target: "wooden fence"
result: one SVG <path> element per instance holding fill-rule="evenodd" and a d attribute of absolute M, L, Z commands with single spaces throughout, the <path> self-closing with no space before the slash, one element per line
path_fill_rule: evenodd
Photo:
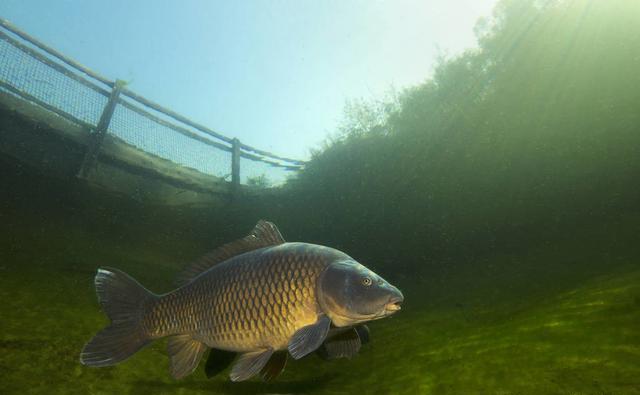
<path fill-rule="evenodd" d="M 88 89 L 101 97 L 100 103 L 105 102 L 97 122 L 90 121 L 59 104 L 49 102 L 42 94 L 39 96 L 20 85 L 10 76 L 15 74 L 0 74 L 0 88 L 42 107 L 84 127 L 92 134 L 84 159 L 78 172 L 78 176 L 85 176 L 97 160 L 102 142 L 109 129 L 114 112 L 117 107 L 125 108 L 163 127 L 188 138 L 196 144 L 202 144 L 230 154 L 231 181 L 235 190 L 240 184 L 241 158 L 246 159 L 289 171 L 296 171 L 305 165 L 303 161 L 284 157 L 244 144 L 237 139 L 223 135 L 207 127 L 195 122 L 129 90 L 124 82 L 119 80 L 111 81 L 48 46 L 4 20 L 0 18 L 0 39 L 19 51 L 20 56 L 27 56 L 50 68 L 84 89 Z M 18 71 L 25 71 L 21 64 L 13 64 Z M 6 55 L 3 62 L 12 62 L 11 56 Z M 11 64 L 7 63 L 1 67 L 10 68 Z M 81 96 L 76 99 L 82 101 Z"/>

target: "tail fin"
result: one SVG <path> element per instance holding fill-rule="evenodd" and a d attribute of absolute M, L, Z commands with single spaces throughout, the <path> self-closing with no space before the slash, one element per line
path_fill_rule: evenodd
<path fill-rule="evenodd" d="M 83 365 L 98 367 L 114 365 L 128 358 L 152 340 L 145 332 L 141 324 L 145 311 L 145 307 L 156 296 L 148 291 L 134 279 L 123 272 L 113 268 L 100 268 L 97 273 L 95 279 L 95 286 L 100 305 L 111 321 L 110 325 L 100 331 L 86 344 L 81 353 L 80 360 Z"/>

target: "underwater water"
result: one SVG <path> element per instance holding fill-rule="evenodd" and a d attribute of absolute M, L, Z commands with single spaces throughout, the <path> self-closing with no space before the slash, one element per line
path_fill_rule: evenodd
<path fill-rule="evenodd" d="M 167 205 L 94 187 L 75 177 L 53 177 L 47 168 L 35 168 L 0 153 L 0 394 L 499 394 L 503 395 L 576 394 L 640 394 L 640 72 L 640 3 L 628 0 L 542 2 L 521 0 L 499 2 L 495 24 L 479 32 L 480 49 L 442 62 L 430 80 L 408 91 L 387 107 L 366 106 L 354 110 L 342 133 L 313 156 L 303 171 L 285 185 L 245 195 L 211 206 Z M 275 222 L 286 240 L 324 244 L 346 252 L 402 290 L 405 298 L 401 312 L 369 324 L 371 339 L 354 358 L 325 361 L 314 354 L 288 363 L 282 375 L 268 384 L 257 378 L 239 383 L 230 382 L 227 371 L 210 379 L 204 374 L 204 358 L 192 375 L 177 381 L 170 376 L 166 339 L 156 341 L 117 366 L 96 368 L 81 365 L 78 358 L 85 343 L 108 322 L 97 301 L 93 281 L 97 268 L 111 265 L 129 274 L 154 293 L 170 292 L 183 265 L 225 243 L 246 236 L 260 218 Z"/>
<path fill-rule="evenodd" d="M 2 393 L 97 394 L 187 393 L 218 394 L 279 393 L 344 394 L 356 392 L 378 394 L 464 394 L 468 393 L 523 394 L 639 394 L 640 304 L 639 231 L 640 215 L 614 219 L 590 229 L 581 229 L 547 244 L 510 251 L 500 251 L 470 260 L 463 266 L 425 278 L 380 265 L 373 256 L 361 259 L 403 290 L 406 299 L 402 310 L 390 318 L 370 323 L 371 339 L 352 360 L 325 361 L 314 355 L 288 363 L 284 373 L 271 384 L 256 379 L 239 383 L 229 382 L 227 372 L 208 380 L 201 365 L 191 376 L 177 381 L 170 377 L 165 341 L 157 341 L 117 367 L 89 368 L 79 364 L 79 351 L 92 335 L 108 322 L 97 304 L 92 280 L 98 266 L 115 266 L 131 274 L 154 292 L 169 291 L 182 263 L 200 255 L 212 241 L 241 236 L 253 226 L 249 221 L 257 212 L 219 216 L 207 211 L 204 215 L 219 225 L 240 221 L 225 233 L 211 232 L 211 222 L 202 219 L 203 213 L 170 212 L 164 207 L 142 207 L 139 203 L 89 190 L 82 185 L 69 185 L 5 163 L 1 181 L 7 188 L 2 201 L 1 275 L 2 311 L 1 359 Z M 298 237 L 281 226 L 284 237 L 295 241 Z M 430 264 L 448 266 L 446 260 Z"/>

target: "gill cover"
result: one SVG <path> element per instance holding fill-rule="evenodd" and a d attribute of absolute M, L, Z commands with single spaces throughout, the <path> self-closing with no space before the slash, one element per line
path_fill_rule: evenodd
<path fill-rule="evenodd" d="M 391 301 L 401 302 L 403 297 L 400 291 L 375 273 L 357 262 L 352 260 L 334 262 L 326 268 L 319 280 L 318 287 L 318 300 L 323 311 L 331 320 L 336 327 L 343 327 L 381 318 L 392 313 L 387 307 Z"/>

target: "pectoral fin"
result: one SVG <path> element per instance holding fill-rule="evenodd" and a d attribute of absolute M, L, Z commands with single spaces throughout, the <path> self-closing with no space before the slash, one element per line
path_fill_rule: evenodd
<path fill-rule="evenodd" d="M 192 372 L 197 366 L 206 348 L 205 344 L 193 339 L 190 335 L 178 335 L 170 338 L 168 342 L 168 353 L 170 357 L 170 370 L 173 377 L 179 379 L 184 377 Z"/>
<path fill-rule="evenodd" d="M 320 357 L 324 359 L 351 358 L 357 354 L 361 346 L 361 340 L 356 329 L 357 328 L 350 328 L 326 340 L 323 345 L 319 348 L 317 352 Z"/>
<path fill-rule="evenodd" d="M 267 382 L 271 381 L 277 377 L 284 369 L 286 364 L 287 358 L 287 351 L 285 350 L 283 351 L 278 351 L 274 352 L 270 359 L 260 372 L 261 377 Z"/>
<path fill-rule="evenodd" d="M 319 348 L 329 332 L 331 321 L 326 315 L 321 315 L 314 324 L 306 326 L 298 330 L 289 341 L 288 348 L 289 352 L 294 359 L 299 359 Z"/>
<path fill-rule="evenodd" d="M 366 344 L 370 342 L 370 331 L 367 325 L 359 325 L 354 327 L 354 328 L 358 334 L 359 337 L 362 345 Z"/>
<path fill-rule="evenodd" d="M 235 382 L 247 380 L 252 377 L 263 369 L 271 357 L 274 352 L 271 348 L 241 354 L 240 356 L 234 365 L 230 374 L 231 380 Z"/>
<path fill-rule="evenodd" d="M 211 378 L 216 375 L 225 370 L 229 366 L 231 365 L 237 354 L 234 352 L 215 349 L 211 349 L 205 365 L 205 373 L 207 378 Z"/>

